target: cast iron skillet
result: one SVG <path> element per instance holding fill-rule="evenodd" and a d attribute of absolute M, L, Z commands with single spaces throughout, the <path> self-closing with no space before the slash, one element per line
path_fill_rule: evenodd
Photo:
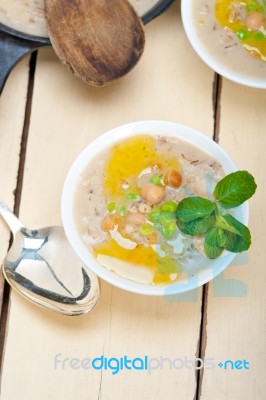
<path fill-rule="evenodd" d="M 51 46 L 49 38 L 34 36 L 17 31 L 0 23 L 0 94 L 1 94 L 8 76 L 14 66 L 26 55 L 42 47 Z M 146 14 L 142 18 L 144 25 L 159 15 L 169 7 L 173 0 L 161 0 L 157 5 Z"/>

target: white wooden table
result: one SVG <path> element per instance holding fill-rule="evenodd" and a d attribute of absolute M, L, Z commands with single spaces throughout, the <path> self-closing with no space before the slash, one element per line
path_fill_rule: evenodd
<path fill-rule="evenodd" d="M 124 78 L 105 88 L 88 87 L 73 77 L 60 63 L 51 48 L 39 51 L 35 71 L 33 59 L 29 76 L 29 58 L 20 63 L 10 75 L 0 100 L 0 195 L 29 228 L 61 224 L 60 211 L 61 190 L 67 171 L 77 155 L 90 141 L 111 128 L 130 121 L 145 119 L 169 120 L 190 126 L 217 140 L 241 169 L 248 169 L 256 178 L 258 189 L 250 204 L 250 227 L 254 240 L 248 255 L 227 269 L 223 275 L 193 294 L 168 302 L 161 298 L 151 298 L 130 294 L 102 282 L 100 302 L 94 310 L 86 316 L 73 318 L 57 315 L 36 307 L 12 291 L 9 298 L 5 295 L 1 323 L 2 349 L 1 400 L 58 400 L 97 400 L 152 400 L 198 400 L 265 400 L 266 394 L 264 364 L 266 357 L 266 269 L 265 265 L 266 217 L 265 207 L 266 187 L 264 178 L 266 165 L 265 149 L 266 145 L 265 116 L 266 91 L 243 87 L 216 76 L 195 54 L 185 36 L 180 17 L 179 0 L 167 12 L 146 26 L 147 43 L 144 56 L 136 68 Z M 157 368 L 150 371 L 124 370 L 114 375 L 110 370 L 74 369 L 67 360 L 64 368 L 55 359 L 71 358 L 120 357 L 126 355 L 130 358 L 147 356 L 160 361 L 163 368 Z M 196 370 L 181 363 L 198 358 L 214 361 L 215 367 Z M 10 234 L 1 221 L 0 258 L 4 258 L 9 244 Z M 218 362 L 242 360 L 242 369 L 218 367 Z M 249 370 L 243 367 L 244 361 L 248 362 Z M 175 359 L 175 368 L 169 368 Z"/>

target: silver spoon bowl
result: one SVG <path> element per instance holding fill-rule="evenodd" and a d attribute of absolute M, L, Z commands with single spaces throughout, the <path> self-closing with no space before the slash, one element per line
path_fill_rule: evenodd
<path fill-rule="evenodd" d="M 12 288 L 29 300 L 45 308 L 70 316 L 83 314 L 88 312 L 96 305 L 99 298 L 99 282 L 97 276 L 85 266 L 81 262 L 72 249 L 66 237 L 62 227 L 49 227 L 36 230 L 30 230 L 24 227 L 23 225 L 4 203 L 0 200 L 0 214 L 13 233 L 13 242 L 3 263 L 2 267 L 4 276 Z"/>

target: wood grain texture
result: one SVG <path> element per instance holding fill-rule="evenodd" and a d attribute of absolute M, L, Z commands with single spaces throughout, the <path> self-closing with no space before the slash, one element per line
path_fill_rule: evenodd
<path fill-rule="evenodd" d="M 126 0 L 45 0 L 45 7 L 50 39 L 58 57 L 66 67 L 78 77 L 87 83 L 97 86 L 105 85 L 129 72 L 139 60 L 144 50 L 145 38 L 142 21 L 130 3 Z"/>
<path fill-rule="evenodd" d="M 19 164 L 19 159 L 21 139 L 23 128 L 26 102 L 28 79 L 28 58 L 15 68 L 7 82 L 0 98 L 0 151 L 1 155 L 0 160 L 0 183 L 1 191 L 0 196 L 9 206 L 12 209 L 14 205 L 14 194 L 17 184 L 17 176 Z M 1 237 L 0 244 L 0 255 L 1 265 L 8 248 L 10 237 L 10 232 L 2 220 L 0 220 Z M 0 283 L 0 310 L 1 308 L 4 282 L 4 279 L 1 272 Z"/>
<path fill-rule="evenodd" d="M 80 399 L 128 400 L 139 399 L 193 399 L 196 389 L 196 375 L 193 369 L 171 369 L 165 360 L 164 369 L 157 368 L 150 373 L 139 371 L 123 371 L 115 376 L 108 371 L 73 369 L 66 365 L 64 370 L 59 364 L 55 369 L 55 355 L 60 354 L 59 358 L 91 358 L 103 355 L 107 357 L 140 357 L 144 356 L 195 359 L 198 345 L 201 310 L 201 290 L 192 298 L 178 298 L 172 303 L 163 298 L 152 298 L 130 294 L 102 282 L 102 294 L 99 305 L 87 316 L 73 319 L 52 314 L 38 308 L 12 293 L 2 381 L 1 399 L 6 400 L 35 398 L 37 392 L 39 400 L 63 398 L 67 400 Z M 93 139 L 110 128 L 133 120 L 150 119 L 170 120 L 189 125 L 211 136 L 213 131 L 212 94 L 213 73 L 202 64 L 189 46 L 181 25 L 178 3 L 165 14 L 146 27 L 147 45 L 141 63 L 126 77 L 104 88 L 94 88 L 83 84 L 68 73 L 50 50 L 41 50 L 36 73 L 32 111 L 21 206 L 21 217 L 27 226 L 41 226 L 60 224 L 60 197 L 65 176 L 75 157 Z M 196 66 L 197 74 L 193 73 Z"/>
<path fill-rule="evenodd" d="M 266 217 L 264 206 L 266 194 L 265 185 L 265 174 L 266 164 L 264 151 L 266 147 L 265 124 L 265 111 L 266 91 L 253 89 L 239 86 L 224 79 L 222 88 L 219 142 L 234 160 L 240 169 L 247 169 L 254 175 L 258 185 L 257 192 L 250 202 L 250 228 L 253 238 L 253 242 L 247 256 L 236 259 L 223 275 L 210 285 L 207 310 L 207 338 L 206 357 L 215 357 L 216 364 L 230 359 L 234 361 L 246 359 L 249 363 L 250 370 L 231 370 L 230 365 L 226 369 L 217 367 L 213 370 L 205 370 L 201 398 L 205 400 L 250 400 L 261 400 L 265 398 L 266 388 L 266 382 L 264 376 L 264 364 L 266 356 L 266 299 L 265 284 L 266 280 L 265 257 L 265 247 L 266 235 L 265 231 Z"/>

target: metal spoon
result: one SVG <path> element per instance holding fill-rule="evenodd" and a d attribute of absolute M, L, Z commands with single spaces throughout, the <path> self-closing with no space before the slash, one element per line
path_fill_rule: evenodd
<path fill-rule="evenodd" d="M 102 86 L 126 74 L 136 65 L 144 50 L 145 36 L 142 21 L 131 4 L 126 0 L 74 0 L 70 1 L 60 0 L 45 0 L 45 10 L 48 26 L 49 36 L 54 49 L 62 63 L 75 75 L 87 83 L 96 86 Z"/>
<path fill-rule="evenodd" d="M 66 237 L 62 227 L 51 227 L 35 230 L 27 230 L 23 225 L 5 204 L 0 199 L 0 214 L 13 233 L 13 243 L 3 263 L 3 272 L 6 279 L 13 288 L 29 300 L 45 308 L 67 315 L 80 315 L 89 312 L 96 304 L 99 298 L 99 285 L 97 276 L 83 265 L 72 249 Z"/>

